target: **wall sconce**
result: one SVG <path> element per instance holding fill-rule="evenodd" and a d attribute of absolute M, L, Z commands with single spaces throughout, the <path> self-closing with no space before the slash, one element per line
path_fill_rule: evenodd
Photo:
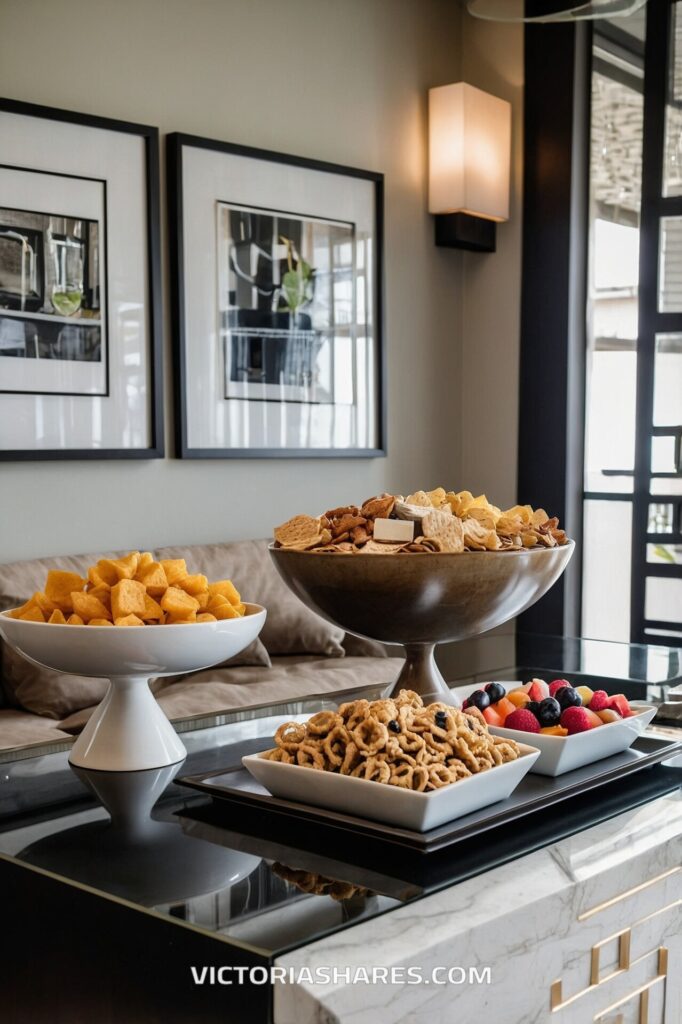
<path fill-rule="evenodd" d="M 494 253 L 496 247 L 496 223 L 509 219 L 511 128 L 511 104 L 463 82 L 429 89 L 429 211 L 435 215 L 435 245 Z"/>

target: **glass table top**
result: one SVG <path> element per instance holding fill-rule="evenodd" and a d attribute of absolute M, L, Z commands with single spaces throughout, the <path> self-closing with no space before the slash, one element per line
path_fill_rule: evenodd
<path fill-rule="evenodd" d="M 151 771 L 124 773 L 88 772 L 69 766 L 67 750 L 0 763 L 0 858 L 11 858 L 145 911 L 163 915 L 269 958 L 474 875 L 657 798 L 679 787 L 679 771 L 660 766 L 632 777 L 627 787 L 612 784 L 581 800 L 527 817 L 521 831 L 516 823 L 495 828 L 493 840 L 470 839 L 428 855 L 324 826 L 286 823 L 276 825 L 267 813 L 215 802 L 173 782 L 176 777 L 203 774 L 240 764 L 243 754 L 269 746 L 278 724 L 295 717 L 304 718 L 337 702 L 341 694 L 258 708 L 183 723 L 183 739 L 189 755 L 183 764 Z M 378 687 L 353 693 L 373 699 L 381 693 Z"/>

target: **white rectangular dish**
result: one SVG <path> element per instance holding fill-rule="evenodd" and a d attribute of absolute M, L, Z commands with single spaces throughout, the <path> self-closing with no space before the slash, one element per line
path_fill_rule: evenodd
<path fill-rule="evenodd" d="M 406 829 L 424 832 L 509 797 L 539 757 L 539 750 L 520 742 L 521 752 L 519 758 L 431 792 L 418 792 L 395 786 L 303 766 L 264 759 L 263 752 L 244 756 L 241 764 L 274 796 L 375 820 Z"/>
<path fill-rule="evenodd" d="M 634 713 L 631 717 L 583 732 L 564 737 L 538 733 L 531 733 L 490 725 L 490 732 L 494 735 L 512 739 L 519 743 L 527 740 L 540 750 L 540 754 L 530 770 L 534 773 L 554 777 L 624 751 L 632 745 L 656 715 L 657 707 L 631 702 L 631 707 Z"/>

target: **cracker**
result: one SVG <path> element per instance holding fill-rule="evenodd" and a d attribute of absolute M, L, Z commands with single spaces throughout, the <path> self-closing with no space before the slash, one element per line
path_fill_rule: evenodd
<path fill-rule="evenodd" d="M 437 540 L 440 544 L 442 552 L 461 553 L 464 549 L 464 534 L 462 521 L 456 516 L 440 510 L 432 510 L 422 520 L 422 531 L 425 538 Z"/>

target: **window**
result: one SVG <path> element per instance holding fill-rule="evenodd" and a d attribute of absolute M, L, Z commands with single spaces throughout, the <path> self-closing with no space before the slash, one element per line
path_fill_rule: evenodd
<path fill-rule="evenodd" d="M 682 644 L 682 3 L 648 4 L 648 27 L 644 9 L 631 18 L 595 23 L 592 49 L 587 348 L 586 352 L 582 606 L 582 635 L 601 639 Z M 645 32 L 651 33 L 645 61 Z"/>

